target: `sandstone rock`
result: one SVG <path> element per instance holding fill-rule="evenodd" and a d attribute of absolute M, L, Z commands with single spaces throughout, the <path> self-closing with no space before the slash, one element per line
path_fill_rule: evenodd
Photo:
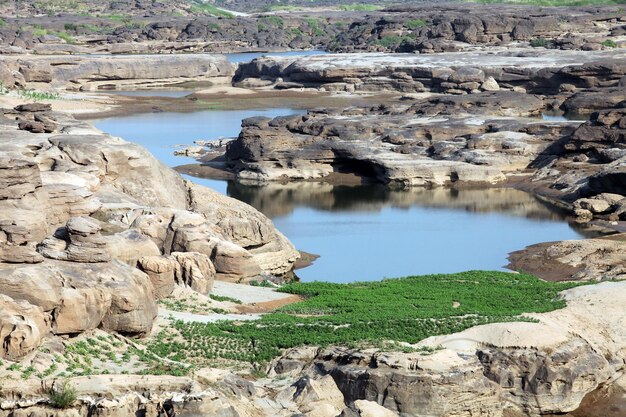
<path fill-rule="evenodd" d="M 35 306 L 25 301 L 17 301 L 5 295 L 0 294 L 0 339 L 3 341 L 0 350 L 0 357 L 11 360 L 17 360 L 38 347 L 42 338 L 46 336 L 50 329 L 46 318 L 41 308 Z"/>
<path fill-rule="evenodd" d="M 216 278 L 221 280 L 232 281 L 236 281 L 245 280 L 256 277 L 263 271 L 250 253 L 244 249 L 232 243 L 225 241 L 219 241 L 215 247 L 212 258 L 213 263 L 217 272 Z"/>
<path fill-rule="evenodd" d="M 587 210 L 594 214 L 600 214 L 608 212 L 611 208 L 611 204 L 605 200 L 601 199 L 584 198 L 574 201 L 574 209 L 580 209 Z"/>
<path fill-rule="evenodd" d="M 485 79 L 481 86 L 481 89 L 485 91 L 496 91 L 500 90 L 500 88 L 497 82 L 493 77 L 490 76 Z"/>
<path fill-rule="evenodd" d="M 377 403 L 372 401 L 360 400 L 354 401 L 354 406 L 358 412 L 360 417 L 397 417 L 397 414 L 381 406 Z"/>
<path fill-rule="evenodd" d="M 164 298 L 171 294 L 175 286 L 175 271 L 179 264 L 175 260 L 168 257 L 158 256 L 144 256 L 138 260 L 138 267 L 148 275 L 153 286 L 155 296 L 159 299 Z"/>
<path fill-rule="evenodd" d="M 195 291 L 205 295 L 211 291 L 216 273 L 215 268 L 208 256 L 200 253 L 185 253 L 175 252 L 170 254 L 177 263 L 174 273 L 175 280 L 180 285 L 190 287 Z"/>

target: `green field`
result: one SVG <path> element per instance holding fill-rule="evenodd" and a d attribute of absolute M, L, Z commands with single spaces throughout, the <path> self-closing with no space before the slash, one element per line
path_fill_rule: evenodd
<path fill-rule="evenodd" d="M 545 312 L 564 307 L 566 303 L 557 297 L 560 291 L 579 284 L 546 282 L 529 275 L 501 272 L 472 271 L 450 275 L 432 275 L 347 284 L 338 284 L 318 282 L 288 284 L 281 291 L 302 296 L 305 300 L 285 307 L 254 322 L 187 323 L 175 320 L 172 328 L 164 330 L 147 346 L 154 354 L 177 361 L 202 365 L 221 360 L 254 364 L 264 363 L 279 355 L 282 349 L 305 345 L 327 346 L 332 344 L 355 346 L 379 344 L 383 341 L 415 343 L 429 336 L 453 333 L 476 325 L 495 322 L 529 320 L 519 315 L 526 312 Z"/>

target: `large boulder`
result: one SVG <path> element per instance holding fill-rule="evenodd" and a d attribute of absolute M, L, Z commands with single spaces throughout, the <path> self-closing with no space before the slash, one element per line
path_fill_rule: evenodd
<path fill-rule="evenodd" d="M 0 347 L 0 357 L 12 360 L 16 360 L 35 349 L 39 346 L 41 338 L 47 335 L 49 331 L 49 325 L 43 311 L 40 307 L 35 306 L 26 301 L 17 301 L 5 295 L 0 294 L 0 340 L 2 340 Z"/>

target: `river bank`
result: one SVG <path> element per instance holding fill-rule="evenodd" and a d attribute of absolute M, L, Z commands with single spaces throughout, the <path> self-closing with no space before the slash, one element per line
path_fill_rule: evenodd
<path fill-rule="evenodd" d="M 51 38 L 32 40 L 14 30 L 22 18 L 10 17 L 0 35 L 6 44 L 0 66 L 1 94 L 0 141 L 0 355 L 0 416 L 180 416 L 217 415 L 236 417 L 475 416 L 502 417 L 563 415 L 595 417 L 621 413 L 626 350 L 623 235 L 598 236 L 624 228 L 624 56 L 605 39 L 620 45 L 624 20 L 617 9 L 543 9 L 520 15 L 519 6 L 502 6 L 492 19 L 477 5 L 443 5 L 435 7 L 402 7 L 369 14 L 339 11 L 285 15 L 240 16 L 222 21 L 208 16 L 173 15 L 164 20 L 132 14 L 146 25 L 122 25 L 105 39 L 82 33 L 75 46 Z M 268 57 L 236 64 L 220 54 L 115 55 L 111 52 L 233 49 L 237 29 L 246 30 L 240 49 L 328 45 L 329 49 L 388 53 Z M 306 238 L 328 251 L 301 272 L 305 282 L 283 285 L 295 268 L 312 260 L 297 250 L 310 250 Z M 511 264 L 552 282 L 517 273 L 460 270 L 503 267 L 507 253 L 540 242 L 511 256 Z M 185 163 L 185 173 L 219 175 L 217 181 L 180 175 L 170 168 Z M 65 25 L 67 16 L 50 16 L 49 31 Z M 92 11 L 96 23 L 106 18 L 107 1 Z M 105 56 L 59 56 L 85 49 Z M 568 121 L 571 112 L 585 115 Z M 535 191 L 538 197 L 513 188 Z"/>

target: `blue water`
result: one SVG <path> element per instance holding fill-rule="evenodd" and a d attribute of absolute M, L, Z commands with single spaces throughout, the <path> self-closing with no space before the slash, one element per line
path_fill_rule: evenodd
<path fill-rule="evenodd" d="M 174 151 L 182 147 L 177 145 L 193 146 L 193 141 L 218 139 L 222 137 L 234 137 L 239 134 L 242 120 L 249 117 L 258 116 L 274 117 L 301 113 L 305 111 L 286 108 L 274 108 L 265 110 L 209 110 L 186 113 L 159 113 L 137 114 L 126 116 L 93 120 L 96 127 L 114 136 L 118 136 L 146 147 L 156 158 L 171 167 L 196 162 L 193 159 L 174 155 Z"/>
<path fill-rule="evenodd" d="M 382 186 L 334 186 L 307 183 L 250 187 L 224 181 L 192 178 L 196 182 L 249 203 L 273 219 L 275 225 L 300 249 L 321 256 L 312 266 L 296 271 L 303 281 L 320 280 L 342 282 L 421 274 L 456 272 L 474 269 L 503 269 L 508 253 L 539 242 L 580 238 L 582 234 L 565 221 L 563 216 L 526 193 L 514 190 L 470 190 L 462 191 L 414 189 L 394 192 Z M 174 156 L 175 144 L 191 145 L 193 141 L 237 136 L 243 118 L 260 115 L 271 117 L 301 112 L 287 108 L 263 110 L 210 110 L 191 113 L 155 113 L 96 120 L 95 125 L 103 131 L 143 145 L 168 166 L 175 166 L 190 163 L 193 159 Z"/>

